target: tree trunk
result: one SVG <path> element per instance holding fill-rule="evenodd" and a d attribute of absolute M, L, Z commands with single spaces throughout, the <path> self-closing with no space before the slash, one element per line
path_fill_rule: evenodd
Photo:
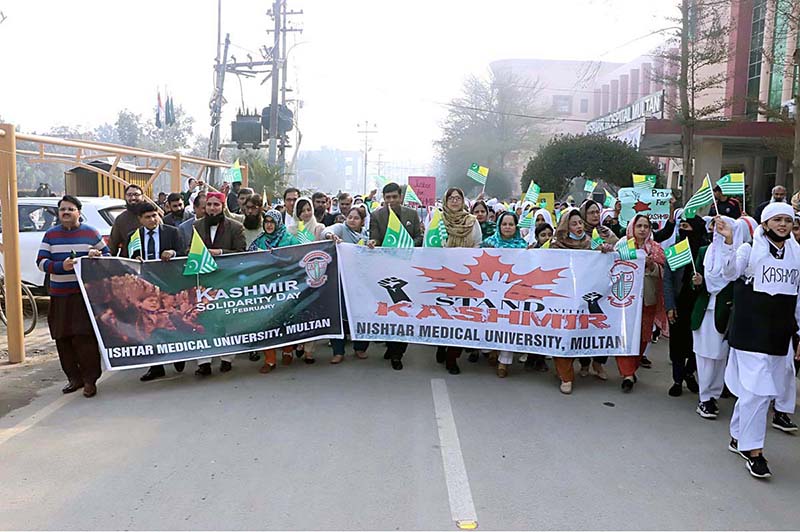
<path fill-rule="evenodd" d="M 694 145 L 694 120 L 692 115 L 689 94 L 689 52 L 690 30 L 690 12 L 692 0 L 682 0 L 681 7 L 682 22 L 681 29 L 681 43 L 680 70 L 678 84 L 680 103 L 679 119 L 681 123 L 681 135 L 684 181 L 682 190 L 684 204 L 694 191 L 693 149 Z"/>

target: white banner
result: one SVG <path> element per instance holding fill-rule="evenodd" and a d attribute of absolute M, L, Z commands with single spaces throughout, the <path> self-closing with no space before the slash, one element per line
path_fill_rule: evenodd
<path fill-rule="evenodd" d="M 348 317 L 352 338 L 358 340 L 377 340 L 504 350 L 561 356 L 638 355 L 640 337 L 644 260 L 622 261 L 616 253 L 603 254 L 596 251 L 416 248 L 412 249 L 369 248 L 341 243 L 338 249 Z"/>

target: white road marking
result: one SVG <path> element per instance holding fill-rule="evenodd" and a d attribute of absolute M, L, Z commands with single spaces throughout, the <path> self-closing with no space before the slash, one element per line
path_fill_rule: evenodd
<path fill-rule="evenodd" d="M 452 519 L 461 528 L 474 528 L 477 524 L 477 517 L 454 418 L 446 384 L 443 379 L 432 379 L 431 382 L 434 405 L 446 484 L 447 486 Z"/>

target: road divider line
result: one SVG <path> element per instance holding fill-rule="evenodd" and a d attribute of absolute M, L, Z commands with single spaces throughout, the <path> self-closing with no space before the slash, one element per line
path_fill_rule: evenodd
<path fill-rule="evenodd" d="M 431 383 L 435 414 L 437 424 L 444 471 L 452 519 L 460 529 L 477 529 L 477 517 L 455 422 L 446 383 L 443 379 L 432 379 Z"/>

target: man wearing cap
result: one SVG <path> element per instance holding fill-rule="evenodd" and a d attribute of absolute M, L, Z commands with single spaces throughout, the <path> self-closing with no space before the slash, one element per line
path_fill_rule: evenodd
<path fill-rule="evenodd" d="M 243 224 L 226 217 L 223 211 L 225 204 L 225 195 L 220 192 L 208 192 L 206 196 L 206 215 L 194 223 L 194 227 L 211 255 L 216 256 L 232 253 L 242 252 L 246 251 L 246 242 Z M 211 374 L 211 358 L 198 359 L 198 368 L 194 374 L 200 376 L 206 376 Z M 221 359 L 220 372 L 231 371 L 234 355 L 222 355 Z"/>

